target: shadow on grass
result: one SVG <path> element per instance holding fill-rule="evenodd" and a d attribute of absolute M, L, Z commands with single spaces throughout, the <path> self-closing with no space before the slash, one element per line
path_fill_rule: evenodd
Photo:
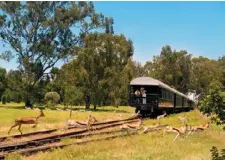
<path fill-rule="evenodd" d="M 88 109 L 87 111 L 98 112 L 110 112 L 123 113 L 130 113 L 130 112 L 123 110 L 110 109 L 98 108 L 96 110 L 92 109 Z"/>
<path fill-rule="evenodd" d="M 128 111 L 123 110 L 111 109 L 105 109 L 102 107 L 100 107 L 96 109 L 90 108 L 91 109 L 77 108 L 72 108 L 72 112 L 73 111 L 80 111 L 83 112 L 81 111 L 86 112 L 90 111 L 93 112 L 109 112 L 124 113 L 131 113 Z M 55 108 L 51 108 L 51 110 L 58 110 Z M 71 108 L 66 108 L 68 109 L 64 109 L 66 110 L 70 110 Z"/>
<path fill-rule="evenodd" d="M 26 109 L 25 106 L 1 106 L 0 104 L 0 108 L 14 109 Z"/>

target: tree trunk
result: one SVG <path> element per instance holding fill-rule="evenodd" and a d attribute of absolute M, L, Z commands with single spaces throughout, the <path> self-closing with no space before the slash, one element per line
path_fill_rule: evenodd
<path fill-rule="evenodd" d="M 33 106 L 28 98 L 25 102 L 25 107 L 33 108 Z"/>
<path fill-rule="evenodd" d="M 94 109 L 95 111 L 97 107 L 95 103 L 94 105 Z"/>
<path fill-rule="evenodd" d="M 24 97 L 25 97 L 25 107 L 33 108 L 33 106 L 31 102 L 33 95 L 34 92 L 32 91 L 34 90 L 33 86 L 29 85 L 27 87 L 26 85 Z"/>
<path fill-rule="evenodd" d="M 89 109 L 90 107 L 90 96 L 88 95 L 87 94 L 85 98 L 85 102 L 86 106 L 85 109 Z"/>
<path fill-rule="evenodd" d="M 72 108 L 71 106 L 70 113 L 70 118 L 71 120 L 72 112 Z"/>
<path fill-rule="evenodd" d="M 90 107 L 90 105 L 86 104 L 85 109 L 89 109 Z"/>

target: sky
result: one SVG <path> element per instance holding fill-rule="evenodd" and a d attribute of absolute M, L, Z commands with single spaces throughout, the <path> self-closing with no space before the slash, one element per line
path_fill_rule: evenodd
<path fill-rule="evenodd" d="M 204 56 L 213 59 L 217 59 L 225 54 L 225 2 L 117 2 L 101 2 L 99 1 L 94 3 L 97 12 L 100 12 L 109 17 L 113 17 L 114 21 L 114 28 L 115 34 L 124 34 L 125 36 L 133 41 L 134 49 L 134 54 L 133 59 L 142 63 L 143 64 L 147 61 L 152 59 L 154 55 L 159 55 L 161 48 L 165 45 L 170 45 L 172 49 L 181 50 L 186 50 L 195 57 L 200 56 Z M 11 61 L 10 63 L 0 60 L 0 65 L 8 70 L 11 69 L 16 69 L 17 65 L 15 60 Z M 60 67 L 63 63 L 58 63 L 57 66 Z"/>

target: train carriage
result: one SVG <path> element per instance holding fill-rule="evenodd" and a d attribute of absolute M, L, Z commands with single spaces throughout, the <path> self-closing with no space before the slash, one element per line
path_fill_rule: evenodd
<path fill-rule="evenodd" d="M 193 106 L 194 102 L 187 97 L 187 96 L 173 88 L 156 79 L 149 77 L 139 77 L 134 79 L 130 82 L 129 93 L 129 102 L 130 106 L 136 107 L 136 112 L 140 111 L 142 115 L 143 114 L 147 114 L 160 113 L 164 111 L 168 113 L 179 111 L 187 111 L 193 108 Z M 136 94 L 142 89 L 143 90 L 144 89 L 145 94 L 139 94 L 141 95 Z"/>

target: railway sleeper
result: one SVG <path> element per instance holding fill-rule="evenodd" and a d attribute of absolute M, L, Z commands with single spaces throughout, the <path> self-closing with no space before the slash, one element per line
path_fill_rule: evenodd
<path fill-rule="evenodd" d="M 82 130 L 74 132 L 70 132 L 65 134 L 66 133 L 59 135 L 54 135 L 43 138 L 36 139 L 31 141 L 21 142 L 14 144 L 8 144 L 0 146 L 0 152 L 9 151 L 17 149 L 22 149 L 28 147 L 26 146 L 32 147 L 36 147 L 47 143 L 51 143 L 58 142 L 63 138 L 78 137 L 83 135 L 78 135 L 84 133 L 88 131 L 87 129 L 84 130 Z M 103 126 L 95 129 L 95 130 L 99 130 L 103 129 L 117 126 L 122 125 L 119 123 L 115 123 L 117 124 L 112 124 Z M 134 120 L 131 121 L 127 123 L 135 122 L 134 121 Z M 89 133 L 86 135 L 85 136 L 89 135 Z"/>

